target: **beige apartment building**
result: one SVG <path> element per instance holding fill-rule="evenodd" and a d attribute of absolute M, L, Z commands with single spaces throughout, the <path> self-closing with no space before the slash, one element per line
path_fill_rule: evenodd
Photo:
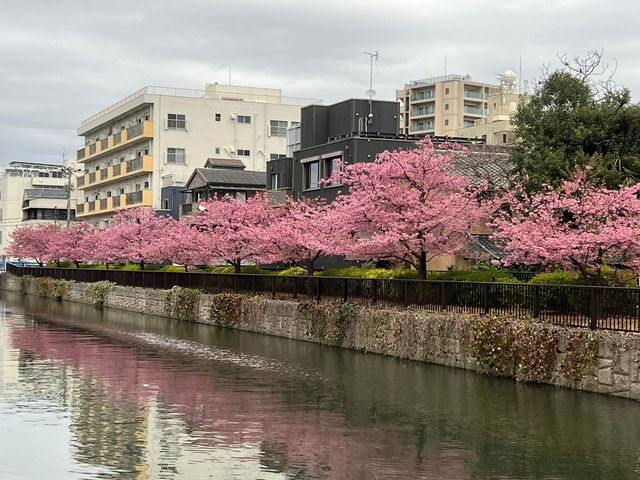
<path fill-rule="evenodd" d="M 499 86 L 495 85 L 472 81 L 469 75 L 461 75 L 451 74 L 438 77 L 434 77 L 411 81 L 402 89 L 396 91 L 396 97 L 401 103 L 400 131 L 407 134 L 424 134 L 442 136 L 455 136 L 458 129 L 475 125 L 477 121 L 483 120 L 488 117 L 488 106 L 489 96 L 499 91 Z"/>
<path fill-rule="evenodd" d="M 11 233 L 19 227 L 43 223 L 55 223 L 61 225 L 66 225 L 67 211 L 67 171 L 63 165 L 57 164 L 37 163 L 12 161 L 2 171 L 0 175 L 0 251 L 4 258 L 6 248 L 9 244 Z M 75 202 L 72 198 L 71 207 L 71 220 L 75 215 Z M 69 168 L 74 168 L 72 163 L 68 163 Z"/>
<path fill-rule="evenodd" d="M 508 145 L 514 143 L 515 139 L 514 125 L 511 122 L 512 116 L 516 113 L 519 103 L 527 101 L 527 95 L 517 93 L 515 83 L 517 78 L 515 72 L 511 71 L 507 71 L 500 76 L 501 83 L 498 91 L 491 92 L 488 97 L 488 116 L 477 120 L 473 125 L 461 128 L 456 131 L 456 136 L 467 137 L 476 137 L 483 138 L 487 144 L 494 145 Z"/>
<path fill-rule="evenodd" d="M 77 151 L 77 162 L 85 171 L 77 180 L 78 197 L 77 218 L 99 225 L 105 224 L 116 209 L 149 206 L 159 209 L 171 210 L 167 199 L 162 200 L 162 188 L 183 186 L 195 168 L 203 167 L 208 159 L 240 159 L 248 170 L 265 171 L 267 160 L 286 156 L 286 129 L 300 123 L 300 107 L 318 100 L 283 97 L 279 89 L 206 84 L 205 90 L 194 90 L 157 87 L 146 87 L 83 121 L 76 132 L 84 138 L 84 147 Z"/>

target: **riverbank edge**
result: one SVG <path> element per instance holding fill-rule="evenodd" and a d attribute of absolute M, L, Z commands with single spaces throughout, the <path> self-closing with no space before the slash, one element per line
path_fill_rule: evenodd
<path fill-rule="evenodd" d="M 93 304 L 101 300 L 105 307 L 197 322 L 395 357 L 453 367 L 512 378 L 517 381 L 531 381 L 632 399 L 640 401 L 640 335 L 566 327 L 504 317 L 495 318 L 477 315 L 409 309 L 373 307 L 341 302 L 309 302 L 277 299 L 241 294 L 207 294 L 185 289 L 170 291 L 75 282 L 63 282 L 53 279 L 20 277 L 5 272 L 0 281 L 1 289 L 33 295 L 59 297 L 64 301 Z M 513 344 L 521 345 L 516 353 Z"/>

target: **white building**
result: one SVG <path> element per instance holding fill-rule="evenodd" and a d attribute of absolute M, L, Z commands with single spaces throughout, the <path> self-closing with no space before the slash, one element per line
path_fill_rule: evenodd
<path fill-rule="evenodd" d="M 63 165 L 23 162 L 14 161 L 4 168 L 0 176 L 0 251 L 3 257 L 12 232 L 18 227 L 42 223 L 56 223 L 60 225 L 65 225 L 67 216 L 67 176 Z M 71 220 L 75 215 L 75 202 L 72 198 L 71 207 Z"/>
<path fill-rule="evenodd" d="M 280 89 L 274 89 L 207 84 L 204 91 L 158 87 L 146 87 L 83 121 L 77 131 L 78 135 L 83 136 L 85 147 L 77 151 L 77 161 L 86 171 L 78 180 L 78 199 L 77 218 L 97 224 L 107 220 L 116 208 L 146 206 L 173 211 L 178 206 L 170 204 L 171 195 L 162 202 L 162 188 L 182 186 L 196 167 L 203 167 L 208 158 L 240 159 L 249 170 L 265 171 L 266 161 L 286 154 L 286 129 L 300 122 L 300 108 L 317 100 L 282 97 Z"/>

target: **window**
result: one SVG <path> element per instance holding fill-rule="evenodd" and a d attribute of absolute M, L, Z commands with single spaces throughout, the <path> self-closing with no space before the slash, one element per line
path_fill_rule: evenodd
<path fill-rule="evenodd" d="M 170 209 L 169 208 L 169 200 L 167 199 L 163 199 L 162 202 L 162 208 L 166 210 Z"/>
<path fill-rule="evenodd" d="M 125 193 L 125 189 L 124 188 L 120 188 L 120 193 L 121 195 Z"/>
<path fill-rule="evenodd" d="M 221 120 L 221 115 L 220 113 L 216 113 L 215 116 L 215 120 L 216 122 L 220 122 Z"/>
<path fill-rule="evenodd" d="M 327 179 L 331 178 L 333 174 L 341 171 L 341 167 L 340 164 L 342 159 L 340 155 L 335 157 L 329 158 L 324 160 L 325 164 L 324 168 L 325 176 Z"/>
<path fill-rule="evenodd" d="M 240 124 L 250 124 L 251 122 L 251 116 L 242 115 L 238 115 L 237 118 L 237 123 Z"/>
<path fill-rule="evenodd" d="M 246 149 L 238 149 L 237 154 L 237 156 L 248 157 L 250 156 L 250 150 Z"/>
<path fill-rule="evenodd" d="M 167 163 L 174 164 L 186 164 L 186 156 L 185 149 L 181 148 L 169 147 L 167 150 Z"/>
<path fill-rule="evenodd" d="M 449 120 L 445 120 L 444 123 L 445 126 L 448 126 L 449 124 Z"/>
<path fill-rule="evenodd" d="M 215 147 L 215 153 L 216 155 L 220 154 L 221 148 L 219 147 Z"/>
<path fill-rule="evenodd" d="M 445 94 L 449 95 L 448 94 L 450 93 L 450 89 L 449 88 L 445 88 Z"/>
<path fill-rule="evenodd" d="M 168 116 L 167 129 L 186 129 L 186 116 L 183 114 L 175 114 L 169 113 Z"/>
<path fill-rule="evenodd" d="M 288 121 L 272 120 L 270 122 L 270 135 L 272 136 L 285 137 L 288 124 Z"/>
<path fill-rule="evenodd" d="M 270 160 L 275 160 L 283 158 L 287 157 L 286 156 L 285 154 L 271 153 L 270 156 Z"/>
<path fill-rule="evenodd" d="M 279 182 L 280 174 L 278 173 L 272 173 L 270 176 L 270 181 L 271 189 L 274 190 L 280 188 L 280 180 Z"/>
<path fill-rule="evenodd" d="M 318 188 L 319 184 L 320 165 L 318 161 L 317 161 L 304 164 L 304 170 L 303 172 L 304 176 L 303 183 L 305 189 L 309 189 Z"/>
<path fill-rule="evenodd" d="M 503 134 L 502 143 L 505 143 L 506 145 L 507 141 L 507 134 Z"/>
<path fill-rule="evenodd" d="M 235 195 L 235 200 L 242 202 L 245 202 L 247 197 L 246 192 L 236 192 Z"/>
<path fill-rule="evenodd" d="M 445 110 L 449 110 L 449 104 L 445 104 Z"/>
<path fill-rule="evenodd" d="M 144 189 L 148 189 L 149 187 L 149 181 L 145 181 L 144 184 Z"/>
<path fill-rule="evenodd" d="M 111 191 L 107 191 L 107 195 L 106 193 L 107 198 L 111 197 L 112 196 L 112 192 Z"/>

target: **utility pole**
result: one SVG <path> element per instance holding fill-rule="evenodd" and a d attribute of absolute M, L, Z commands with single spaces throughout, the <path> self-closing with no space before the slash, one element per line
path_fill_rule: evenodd
<path fill-rule="evenodd" d="M 377 63 L 378 57 L 378 52 L 376 49 L 375 53 L 362 52 L 370 56 L 370 76 L 369 89 L 367 93 L 369 97 L 369 112 L 368 119 L 366 123 L 372 123 L 373 118 L 372 105 L 372 99 L 376 92 L 373 89 L 372 80 L 373 82 L 373 68 L 374 58 Z"/>
<path fill-rule="evenodd" d="M 66 191 L 67 196 L 66 201 L 67 199 L 67 228 L 69 228 L 71 220 L 71 187 L 72 169 L 71 167 L 67 167 L 67 193 Z"/>

